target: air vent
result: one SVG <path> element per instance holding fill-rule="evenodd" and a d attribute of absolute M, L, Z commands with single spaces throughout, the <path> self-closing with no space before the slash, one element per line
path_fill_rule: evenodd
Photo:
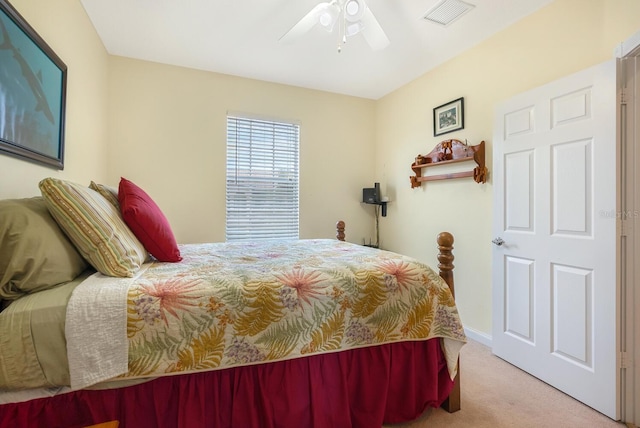
<path fill-rule="evenodd" d="M 443 0 L 436 5 L 423 16 L 423 19 L 445 26 L 450 24 L 475 7 L 474 5 L 458 0 Z"/>

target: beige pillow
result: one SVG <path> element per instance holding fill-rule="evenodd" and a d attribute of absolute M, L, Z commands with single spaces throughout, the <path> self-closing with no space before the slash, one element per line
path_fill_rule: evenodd
<path fill-rule="evenodd" d="M 72 280 L 88 267 L 87 263 L 65 235 L 49 212 L 42 197 L 0 200 L 0 300 L 13 300 L 25 294 L 50 288 L 58 284 Z"/>
<path fill-rule="evenodd" d="M 96 191 L 75 183 L 53 178 L 46 178 L 40 182 L 39 187 L 51 214 L 79 251 L 95 269 L 106 275 L 118 277 L 130 277 L 134 275 L 147 258 L 148 254 L 144 247 L 122 220 L 120 213 L 115 207 Z"/>
<path fill-rule="evenodd" d="M 118 198 L 118 189 L 114 187 L 96 183 L 93 181 L 91 181 L 89 187 L 89 188 L 94 190 L 101 194 L 101 195 L 116 207 L 117 210 L 120 211 L 120 206 Z"/>

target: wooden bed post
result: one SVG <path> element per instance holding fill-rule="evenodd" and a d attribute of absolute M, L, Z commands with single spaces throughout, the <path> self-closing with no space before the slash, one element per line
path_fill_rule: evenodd
<path fill-rule="evenodd" d="M 454 256 L 452 252 L 454 239 L 452 234 L 447 232 L 442 232 L 437 237 L 437 241 L 439 252 L 437 257 L 439 262 L 438 266 L 440 275 L 448 285 L 455 299 L 454 280 L 453 274 L 454 264 L 453 266 Z M 454 382 L 454 386 L 448 398 L 442 403 L 442 408 L 451 413 L 460 410 L 460 362 L 458 358 L 458 370 Z"/>
<path fill-rule="evenodd" d="M 345 240 L 345 232 L 344 234 L 345 228 L 345 222 L 343 221 L 338 221 L 336 225 L 337 232 L 336 237 L 338 240 L 343 241 Z"/>
<path fill-rule="evenodd" d="M 454 267 L 453 263 L 454 259 L 454 255 L 452 253 L 454 239 L 452 234 L 448 232 L 442 232 L 437 237 L 437 241 L 439 252 L 437 257 L 439 262 L 438 266 L 439 270 L 439 274 L 446 282 L 451 290 L 452 295 L 455 297 L 453 271 Z"/>

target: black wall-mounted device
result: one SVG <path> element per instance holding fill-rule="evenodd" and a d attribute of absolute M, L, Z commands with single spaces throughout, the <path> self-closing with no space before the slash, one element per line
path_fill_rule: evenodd
<path fill-rule="evenodd" d="M 375 203 L 380 202 L 381 195 L 380 194 L 380 184 L 378 183 L 374 183 L 374 188 L 363 188 L 363 197 L 362 201 L 366 203 Z"/>
<path fill-rule="evenodd" d="M 375 203 L 377 200 L 376 189 L 374 188 L 363 188 L 363 199 L 362 201 L 366 203 Z"/>

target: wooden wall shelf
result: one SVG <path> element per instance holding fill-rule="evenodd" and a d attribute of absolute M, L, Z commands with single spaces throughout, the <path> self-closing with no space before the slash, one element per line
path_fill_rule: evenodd
<path fill-rule="evenodd" d="M 485 165 L 485 141 L 475 146 L 468 145 L 459 140 L 453 139 L 441 141 L 428 155 L 418 155 L 411 167 L 415 174 L 414 176 L 410 176 L 411 188 L 420 187 L 421 182 L 468 177 L 472 177 L 476 183 L 486 183 L 487 169 Z M 477 166 L 471 171 L 422 176 L 423 168 L 463 162 L 474 160 Z"/>

